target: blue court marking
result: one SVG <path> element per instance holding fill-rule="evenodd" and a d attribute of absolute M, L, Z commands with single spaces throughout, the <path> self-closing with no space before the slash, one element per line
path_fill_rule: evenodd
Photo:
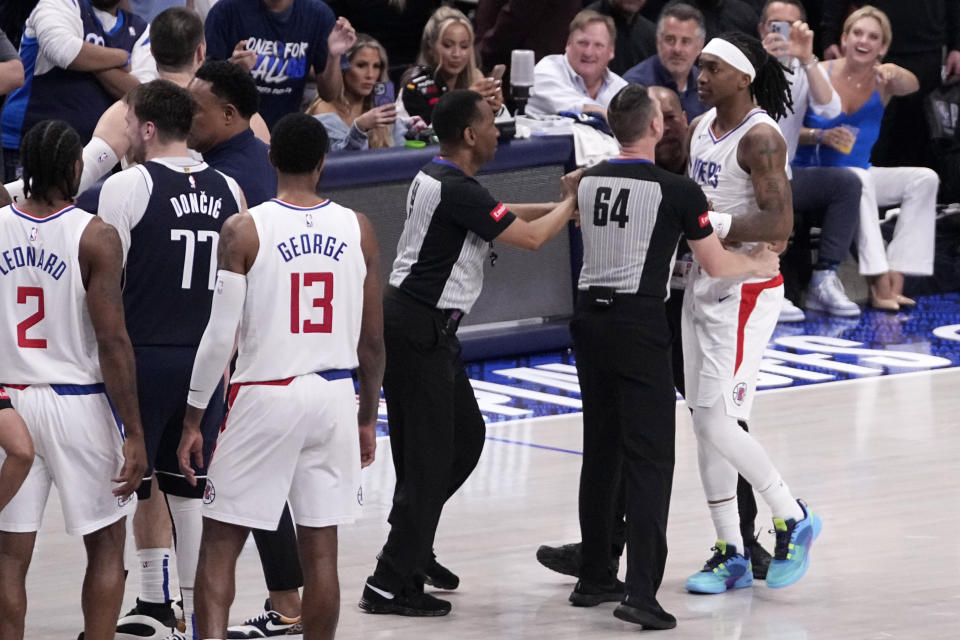
<path fill-rule="evenodd" d="M 580 451 L 549 446 L 497 437 L 491 436 L 486 436 L 486 440 L 504 443 L 526 446 L 533 448 L 572 454 L 581 456 L 584 454 Z"/>
<path fill-rule="evenodd" d="M 960 367 L 960 292 L 941 295 L 919 297 L 917 307 L 896 313 L 865 310 L 859 318 L 840 318 L 809 312 L 805 322 L 778 325 L 764 355 L 757 387 L 761 393 L 771 390 Z M 495 423 L 557 415 L 580 413 L 580 393 L 572 350 L 468 363 L 466 367 L 486 423 Z M 381 403 L 377 435 L 387 434 L 385 403 Z"/>

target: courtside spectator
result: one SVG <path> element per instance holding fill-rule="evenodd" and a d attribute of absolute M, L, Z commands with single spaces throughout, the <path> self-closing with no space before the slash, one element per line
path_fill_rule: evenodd
<path fill-rule="evenodd" d="M 210 10 L 205 23 L 208 60 L 230 60 L 244 67 L 255 79 L 261 95 L 261 114 L 270 129 L 285 114 L 300 111 L 308 71 L 312 68 L 316 74 L 317 90 L 321 98 L 333 100 L 339 93 L 341 84 L 340 57 L 355 41 L 355 32 L 346 19 L 338 19 L 322 0 L 220 0 Z"/>
<path fill-rule="evenodd" d="M 627 71 L 623 76 L 626 81 L 652 86 L 663 86 L 676 91 L 689 121 L 708 109 L 700 102 L 697 92 L 697 79 L 699 72 L 695 63 L 704 44 L 706 32 L 702 13 L 693 6 L 681 3 L 674 3 L 665 8 L 657 23 L 656 54 Z"/>
<path fill-rule="evenodd" d="M 628 83 L 608 68 L 615 55 L 616 30 L 613 19 L 590 10 L 584 10 L 576 15 L 570 25 L 565 53 L 547 56 L 538 62 L 535 68 L 534 84 L 526 111 L 530 115 L 554 114 L 564 111 L 588 111 L 606 114 L 606 108 L 612 98 Z"/>
<path fill-rule="evenodd" d="M 632 67 L 656 53 L 656 27 L 654 23 L 643 16 L 640 11 L 646 0 L 598 0 L 590 4 L 586 8 L 611 17 L 616 27 L 615 57 L 609 66 L 613 72 L 621 75 Z"/>
<path fill-rule="evenodd" d="M 121 0 L 94 0 L 78 3 L 73 0 L 40 0 L 26 21 L 20 52 L 24 68 L 31 70 L 24 85 L 8 97 L 0 122 L 4 153 L 5 183 L 17 178 L 21 135 L 41 120 L 62 119 L 76 130 L 83 144 L 89 141 L 100 115 L 132 87 L 156 77 L 156 69 L 148 45 L 147 25 L 142 19 L 120 8 Z"/>

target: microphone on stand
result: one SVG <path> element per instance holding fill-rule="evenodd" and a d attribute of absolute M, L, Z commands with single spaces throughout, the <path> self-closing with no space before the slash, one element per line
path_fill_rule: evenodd
<path fill-rule="evenodd" d="M 511 97 L 516 107 L 516 115 L 524 114 L 526 104 L 529 98 L 531 88 L 534 83 L 534 68 L 535 62 L 533 50 L 518 50 L 512 50 L 511 57 L 510 82 L 511 90 Z"/>

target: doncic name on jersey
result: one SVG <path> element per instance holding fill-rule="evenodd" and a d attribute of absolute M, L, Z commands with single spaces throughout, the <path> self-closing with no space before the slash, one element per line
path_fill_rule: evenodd
<path fill-rule="evenodd" d="M 187 193 L 182 193 L 178 196 L 174 196 L 169 198 L 175 214 L 179 218 L 191 214 L 203 214 L 211 216 L 215 219 L 219 218 L 222 207 L 222 198 L 207 196 L 205 191 L 203 189 L 198 193 L 194 191 Z M 194 176 L 189 176 L 189 182 L 192 189 L 196 190 L 196 182 Z"/>

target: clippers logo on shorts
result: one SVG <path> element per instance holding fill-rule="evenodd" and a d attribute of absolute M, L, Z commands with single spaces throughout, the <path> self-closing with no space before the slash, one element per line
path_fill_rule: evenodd
<path fill-rule="evenodd" d="M 214 486 L 210 478 L 207 478 L 203 496 L 203 504 L 212 504 L 215 500 L 216 495 L 216 491 Z"/>
<path fill-rule="evenodd" d="M 499 222 L 506 213 L 507 209 L 503 203 L 499 203 L 497 207 L 493 209 L 490 213 L 490 215 L 495 221 Z"/>
<path fill-rule="evenodd" d="M 133 500 L 135 494 L 131 493 L 128 497 L 118 497 L 118 508 L 122 508 L 128 504 Z"/>
<path fill-rule="evenodd" d="M 357 500 L 359 505 L 362 506 L 363 504 L 363 492 L 362 487 L 359 487 L 357 493 Z"/>
<path fill-rule="evenodd" d="M 709 217 L 709 213 L 705 213 L 700 216 L 698 220 L 699 220 L 699 224 L 701 228 L 706 227 L 710 221 Z"/>
<path fill-rule="evenodd" d="M 746 392 L 746 387 L 745 383 L 741 382 L 734 387 L 732 395 L 734 403 L 739 406 L 743 404 L 745 398 Z"/>

